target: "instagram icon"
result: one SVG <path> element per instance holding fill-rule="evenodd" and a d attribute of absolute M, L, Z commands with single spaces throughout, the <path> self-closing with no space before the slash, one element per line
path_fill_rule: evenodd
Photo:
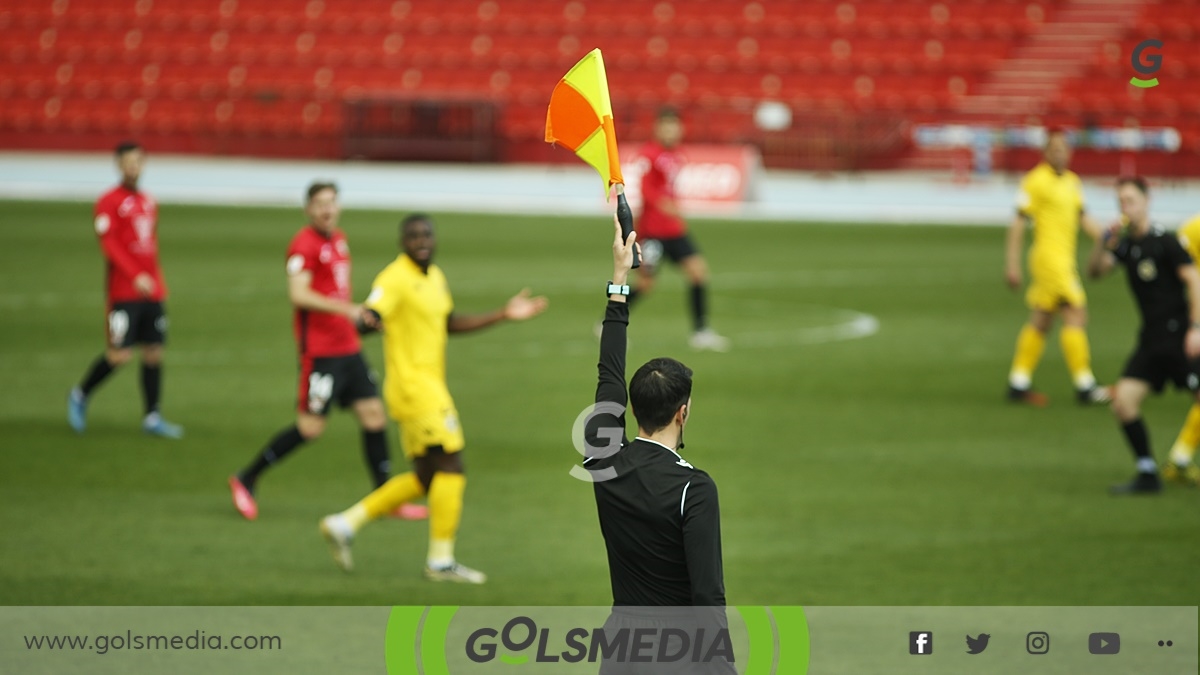
<path fill-rule="evenodd" d="M 1027 650 L 1029 654 L 1047 654 L 1050 648 L 1050 636 L 1045 632 L 1029 632 L 1026 640 Z"/>

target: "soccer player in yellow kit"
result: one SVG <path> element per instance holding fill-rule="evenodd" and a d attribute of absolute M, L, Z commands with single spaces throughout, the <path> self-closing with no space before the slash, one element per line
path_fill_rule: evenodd
<path fill-rule="evenodd" d="M 1021 249 L 1027 223 L 1033 227 L 1033 240 L 1028 259 L 1031 280 L 1025 297 L 1031 315 L 1019 334 L 1009 377 L 1009 400 L 1043 406 L 1048 402 L 1045 395 L 1032 389 L 1032 378 L 1045 347 L 1046 336 L 1056 315 L 1062 315 L 1063 325 L 1060 334 L 1061 347 L 1081 404 L 1106 403 L 1112 399 L 1110 389 L 1098 386 L 1091 368 L 1089 343 L 1085 330 L 1087 320 L 1086 298 L 1077 268 L 1077 238 L 1081 226 L 1094 240 L 1101 235 L 1101 228 L 1086 214 L 1080 179 L 1068 167 L 1071 150 L 1065 131 L 1053 130 L 1047 136 L 1043 161 L 1025 176 L 1018 192 L 1017 212 L 1008 230 L 1006 257 L 1006 281 L 1015 291 L 1022 283 Z"/>
<path fill-rule="evenodd" d="M 543 313 L 548 303 L 545 297 L 530 297 L 528 288 L 510 299 L 503 308 L 477 315 L 456 314 L 445 275 L 432 261 L 436 243 L 430 216 L 414 213 L 403 220 L 400 227 L 402 253 L 377 276 L 364 308 L 370 311 L 364 330 L 377 329 L 383 331 L 385 367 L 384 397 L 390 416 L 399 423 L 402 446 L 414 470 L 394 477 L 346 511 L 323 518 L 319 528 L 330 544 L 336 562 L 348 572 L 352 567 L 350 547 L 354 535 L 368 522 L 394 511 L 399 506 L 426 494 L 429 502 L 430 537 L 425 576 L 430 580 L 482 584 L 487 575 L 456 562 L 454 547 L 462 510 L 465 481 L 463 462 L 464 435 L 445 379 L 445 353 L 448 334 L 475 331 L 503 321 L 523 321 Z"/>
<path fill-rule="evenodd" d="M 1200 403 L 1193 403 L 1183 426 L 1170 452 L 1170 456 L 1162 471 L 1163 479 L 1193 485 L 1200 485 L 1200 469 L 1193 462 L 1197 447 L 1200 446 Z M 1181 243 L 1194 260 L 1200 260 L 1200 213 L 1181 226 L 1177 233 Z"/>

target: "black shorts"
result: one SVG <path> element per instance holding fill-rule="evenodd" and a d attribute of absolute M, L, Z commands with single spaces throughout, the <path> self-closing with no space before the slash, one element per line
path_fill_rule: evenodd
<path fill-rule="evenodd" d="M 299 412 L 325 416 L 334 402 L 344 409 L 362 399 L 375 398 L 379 396 L 375 377 L 360 353 L 348 356 L 308 358 L 302 356 L 299 383 L 298 408 Z"/>
<path fill-rule="evenodd" d="M 689 236 L 685 234 L 684 236 L 668 239 L 649 239 L 638 242 L 642 257 L 643 264 L 649 268 L 655 268 L 664 256 L 674 264 L 678 264 L 685 259 L 701 252 Z"/>
<path fill-rule="evenodd" d="M 1183 335 L 1141 340 L 1128 360 L 1122 376 L 1147 382 L 1156 393 L 1161 392 L 1169 379 L 1177 389 L 1195 391 L 1200 390 L 1200 360 L 1190 360 L 1185 356 Z"/>
<path fill-rule="evenodd" d="M 119 302 L 112 305 L 107 317 L 108 344 L 113 348 L 124 349 L 139 344 L 161 345 L 166 342 L 168 321 L 162 302 L 140 302 Z"/>

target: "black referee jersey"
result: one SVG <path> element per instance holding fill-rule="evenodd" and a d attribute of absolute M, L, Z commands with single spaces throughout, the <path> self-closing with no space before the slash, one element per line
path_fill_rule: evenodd
<path fill-rule="evenodd" d="M 1142 238 L 1136 240 L 1129 234 L 1122 235 L 1113 253 L 1114 258 L 1126 269 L 1129 286 L 1137 302 L 1142 319 L 1141 338 L 1142 343 L 1182 340 L 1190 325 L 1190 309 L 1186 285 L 1179 275 L 1180 268 L 1194 263 L 1174 233 L 1169 233 L 1157 226 L 1153 226 Z"/>
<path fill-rule="evenodd" d="M 666 446 L 640 437 L 629 443 L 625 435 L 625 416 L 598 410 L 585 426 L 590 455 L 583 464 L 592 474 L 600 524 L 607 550 L 614 606 L 724 607 L 726 603 L 723 578 L 718 494 L 714 481 Z M 628 400 L 625 379 L 626 337 L 629 313 L 628 303 L 608 302 L 600 346 L 599 377 L 595 400 L 598 404 L 608 402 L 626 406 Z M 619 439 L 619 447 L 606 448 Z"/>

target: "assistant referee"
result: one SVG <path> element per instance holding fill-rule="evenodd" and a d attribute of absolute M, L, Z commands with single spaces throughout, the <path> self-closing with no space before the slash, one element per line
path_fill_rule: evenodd
<path fill-rule="evenodd" d="M 654 358 L 636 371 L 626 392 L 625 367 L 628 322 L 627 285 L 636 233 L 624 240 L 614 219 L 614 275 L 607 288 L 608 300 L 601 339 L 596 396 L 597 408 L 585 427 L 588 457 L 583 464 L 593 479 L 599 519 L 609 561 L 614 613 L 606 627 L 637 626 L 643 623 L 663 624 L 643 611 L 650 607 L 684 607 L 707 608 L 691 613 L 711 638 L 726 625 L 718 493 L 713 479 L 677 454 L 683 447 L 683 434 L 691 406 L 692 370 L 672 358 Z M 731 648 L 726 657 L 707 664 L 688 663 L 682 672 L 733 672 Z M 638 436 L 630 443 L 626 438 L 624 412 L 605 411 L 606 407 L 623 409 L 628 401 L 638 424 Z M 627 672 L 607 666 L 601 673 Z M 658 667 L 646 672 L 668 672 Z"/>

